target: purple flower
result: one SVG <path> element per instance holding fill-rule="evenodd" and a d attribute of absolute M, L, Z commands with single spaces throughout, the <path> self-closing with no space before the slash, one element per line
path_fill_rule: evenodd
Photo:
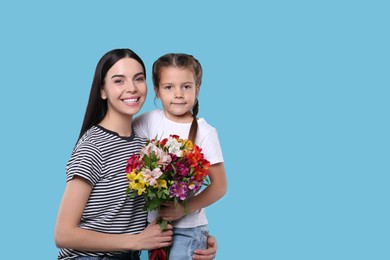
<path fill-rule="evenodd" d="M 186 184 L 187 183 L 181 182 L 176 182 L 171 186 L 170 191 L 170 197 L 173 198 L 177 197 L 181 200 L 185 200 L 187 197 L 188 192 L 189 190 Z"/>
<path fill-rule="evenodd" d="M 187 164 L 182 162 L 178 162 L 176 165 L 176 170 L 177 174 L 183 176 L 187 176 L 189 172 L 189 168 Z"/>
<path fill-rule="evenodd" d="M 194 192 L 197 193 L 195 192 L 199 191 L 202 185 L 202 182 L 200 182 L 197 180 L 193 180 L 189 183 L 188 184 L 188 188 Z"/>

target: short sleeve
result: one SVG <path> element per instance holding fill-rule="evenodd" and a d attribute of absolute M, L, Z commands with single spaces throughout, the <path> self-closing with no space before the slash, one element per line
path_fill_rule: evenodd
<path fill-rule="evenodd" d="M 134 130 L 137 135 L 141 137 L 148 138 L 148 131 L 149 117 L 149 113 L 145 113 L 138 116 L 133 120 L 133 124 L 132 125 Z"/>
<path fill-rule="evenodd" d="M 219 163 L 224 161 L 222 151 L 219 140 L 217 130 L 214 128 L 212 128 L 205 137 L 201 144 L 199 145 L 202 147 L 202 151 L 205 157 L 208 161 L 210 161 L 211 165 Z"/>
<path fill-rule="evenodd" d="M 102 170 L 102 157 L 99 149 L 92 142 L 85 141 L 78 145 L 73 152 L 71 157 L 66 167 L 67 182 L 75 177 L 73 176 L 78 176 L 84 178 L 94 186 L 100 178 Z"/>

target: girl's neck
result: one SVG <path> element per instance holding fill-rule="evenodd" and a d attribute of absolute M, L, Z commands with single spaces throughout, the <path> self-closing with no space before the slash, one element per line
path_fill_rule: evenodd
<path fill-rule="evenodd" d="M 103 119 L 99 124 L 101 126 L 111 131 L 116 132 L 119 136 L 124 137 L 128 137 L 132 135 L 132 117 L 124 116 L 126 117 L 119 117 L 121 118 L 111 116 L 107 113 L 106 115 Z"/>
<path fill-rule="evenodd" d="M 193 115 L 192 117 L 191 113 L 187 113 L 180 116 L 174 115 L 172 115 L 168 113 L 164 110 L 163 110 L 165 117 L 171 121 L 175 122 L 176 123 L 191 123 L 193 120 Z"/>

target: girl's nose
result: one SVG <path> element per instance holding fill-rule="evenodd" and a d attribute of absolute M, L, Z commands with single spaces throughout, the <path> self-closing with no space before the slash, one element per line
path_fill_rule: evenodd
<path fill-rule="evenodd" d="M 174 95 L 175 93 L 175 98 L 182 98 L 183 96 L 183 91 L 180 89 L 176 89 Z"/>

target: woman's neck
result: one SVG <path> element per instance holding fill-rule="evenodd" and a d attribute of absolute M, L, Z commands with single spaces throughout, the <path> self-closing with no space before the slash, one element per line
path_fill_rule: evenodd
<path fill-rule="evenodd" d="M 119 117 L 121 118 L 110 116 L 108 113 L 99 124 L 101 126 L 109 130 L 117 133 L 118 135 L 123 137 L 127 137 L 131 136 L 132 132 L 132 117 L 129 118 L 128 116 L 124 117 Z"/>

